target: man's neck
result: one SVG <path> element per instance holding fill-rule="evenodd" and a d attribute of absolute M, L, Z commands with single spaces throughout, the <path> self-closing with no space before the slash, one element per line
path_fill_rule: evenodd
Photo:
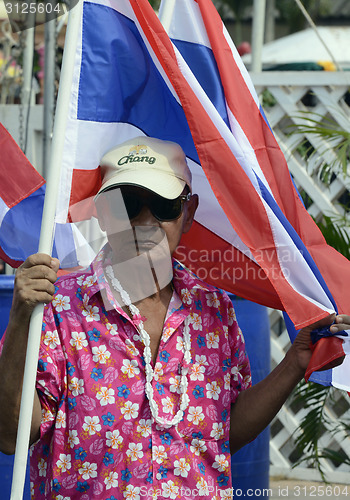
<path fill-rule="evenodd" d="M 150 288 L 145 290 L 143 284 L 133 282 L 127 287 L 122 287 L 128 294 L 132 302 L 136 307 L 144 312 L 146 311 L 153 314 L 159 307 L 163 311 L 167 309 L 171 299 L 174 288 L 171 280 L 164 288 L 160 288 L 153 269 L 152 268 L 153 273 L 154 283 L 152 290 L 153 293 L 149 293 Z M 129 308 L 125 304 L 120 294 L 113 286 L 110 279 L 107 278 L 111 291 L 116 301 L 129 316 L 131 316 Z M 134 300 L 136 296 L 138 300 Z M 145 293 L 141 292 L 145 291 Z"/>
<path fill-rule="evenodd" d="M 159 289 L 153 294 L 138 301 L 134 304 L 137 308 L 142 307 L 148 306 L 154 307 L 158 305 L 163 304 L 169 305 L 172 296 L 173 290 L 173 286 L 171 281 L 168 285 L 160 290 Z"/>

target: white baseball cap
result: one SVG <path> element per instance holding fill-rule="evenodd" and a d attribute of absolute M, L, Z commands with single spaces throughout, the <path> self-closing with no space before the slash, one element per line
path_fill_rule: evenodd
<path fill-rule="evenodd" d="M 177 143 L 144 136 L 131 139 L 113 148 L 104 155 L 100 162 L 101 173 L 103 182 L 98 194 L 115 187 L 123 185 L 132 185 L 148 189 L 165 198 L 174 199 L 180 195 L 187 184 L 191 190 L 191 173 L 187 164 L 185 155 L 181 147 Z"/>

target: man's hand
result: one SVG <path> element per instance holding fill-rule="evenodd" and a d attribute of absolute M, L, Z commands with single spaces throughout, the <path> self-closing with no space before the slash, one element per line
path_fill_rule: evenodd
<path fill-rule="evenodd" d="M 13 300 L 10 316 L 10 320 L 7 329 L 0 361 L 0 406 L 2 410 L 0 414 L 0 451 L 9 454 L 14 453 L 19 415 L 26 350 L 30 317 L 36 305 L 43 303 L 48 303 L 52 301 L 55 290 L 54 284 L 57 278 L 57 273 L 59 266 L 59 261 L 45 254 L 33 254 L 18 269 L 16 273 Z M 37 393 L 35 392 L 30 438 L 31 444 L 40 437 L 41 407 Z"/>
<path fill-rule="evenodd" d="M 312 355 L 310 334 L 312 330 L 321 327 L 330 326 L 331 333 L 336 333 L 343 330 L 350 329 L 350 316 L 333 314 L 322 320 L 300 330 L 293 344 L 288 351 L 285 357 L 273 371 L 263 380 L 245 391 L 240 393 L 231 410 L 231 421 L 230 436 L 231 454 L 253 439 L 268 425 L 279 410 L 295 386 L 304 376 Z M 331 366 L 323 367 L 326 369 L 342 363 L 341 358 L 334 361 Z"/>
<path fill-rule="evenodd" d="M 59 268 L 59 263 L 58 259 L 53 258 L 48 255 L 38 253 L 28 257 L 26 261 L 18 268 L 15 279 L 14 292 L 11 314 L 17 316 L 17 319 L 25 320 L 29 319 L 35 306 L 40 303 L 48 303 L 52 301 L 55 290 L 54 284 L 57 279 L 57 272 Z"/>
<path fill-rule="evenodd" d="M 311 331 L 321 327 L 329 326 L 332 333 L 336 333 L 350 328 L 350 316 L 346 315 L 337 315 L 333 314 L 319 321 L 300 330 L 293 344 L 288 353 L 288 354 L 295 362 L 301 373 L 305 373 L 306 369 L 308 366 L 312 355 L 310 335 Z M 327 366 L 323 369 L 327 369 L 341 364 L 342 360 L 340 357 L 332 366 Z M 333 321 L 335 324 L 332 325 Z"/>

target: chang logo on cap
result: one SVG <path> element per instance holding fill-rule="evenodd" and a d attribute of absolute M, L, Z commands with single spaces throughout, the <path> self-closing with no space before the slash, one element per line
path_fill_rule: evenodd
<path fill-rule="evenodd" d="M 156 162 L 156 158 L 153 156 L 147 156 L 147 146 L 145 145 L 136 145 L 132 147 L 131 147 L 129 152 L 128 155 L 124 156 L 118 160 L 118 165 L 124 165 L 128 163 L 141 162 L 146 162 L 150 164 L 154 164 Z"/>

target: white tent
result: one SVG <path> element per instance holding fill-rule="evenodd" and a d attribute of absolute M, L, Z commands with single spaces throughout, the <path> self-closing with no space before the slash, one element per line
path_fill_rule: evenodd
<path fill-rule="evenodd" d="M 317 36 L 313 29 L 309 28 L 273 41 L 264 45 L 262 49 L 262 63 L 264 67 L 288 63 L 320 62 L 331 61 L 331 57 Z M 350 68 L 350 27 L 322 27 L 318 27 L 319 34 L 333 56 L 333 59 L 343 68 Z M 243 61 L 249 66 L 251 62 L 251 54 L 248 54 L 243 57 Z"/>

